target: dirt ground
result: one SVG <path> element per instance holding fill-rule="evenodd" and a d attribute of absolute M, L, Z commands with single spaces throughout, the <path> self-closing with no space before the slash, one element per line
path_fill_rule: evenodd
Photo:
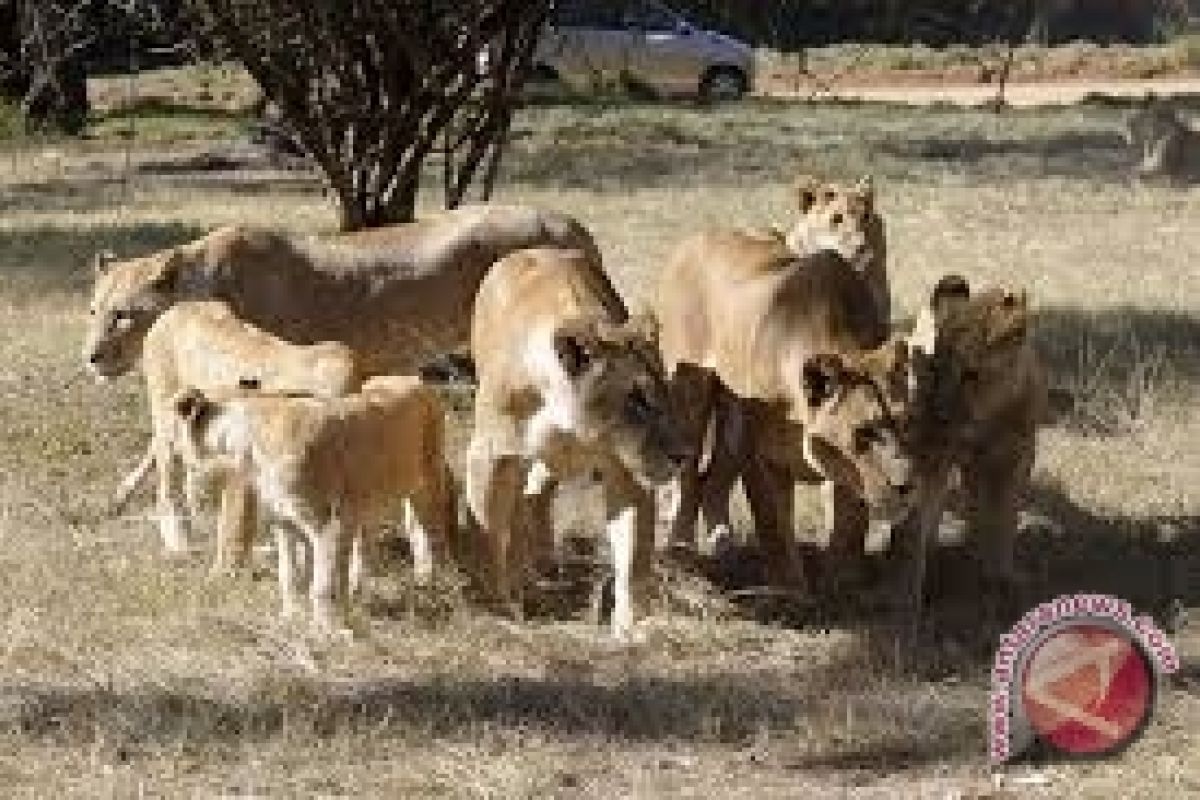
<path fill-rule="evenodd" d="M 1074 104 L 1098 97 L 1139 99 L 1151 94 L 1161 97 L 1200 95 L 1200 77 L 1182 77 L 1147 80 L 1082 79 L 1045 82 L 1014 83 L 1007 86 L 1004 97 L 1007 104 L 1017 108 L 1027 108 Z M 849 101 L 880 102 L 911 105 L 947 104 L 961 106 L 986 106 L 995 102 L 998 90 L 992 85 L 917 82 L 909 85 L 878 85 L 870 86 L 836 85 L 828 92 L 811 83 L 798 91 L 780 86 L 771 90 L 771 97 L 813 97 Z"/>
<path fill-rule="evenodd" d="M 757 100 L 718 108 L 615 102 L 537 107 L 519 117 L 498 200 L 567 210 L 594 231 L 617 286 L 635 307 L 644 302 L 673 243 L 704 226 L 786 224 L 796 174 L 875 175 L 889 236 L 889 269 L 900 318 L 910 316 L 940 275 L 956 270 L 974 282 L 1026 288 L 1037 306 L 1036 335 L 1057 398 L 1055 420 L 1043 431 L 1018 560 L 1033 582 L 1021 608 L 1000 614 L 959 578 L 957 550 L 944 547 L 934 560 L 927 635 L 919 647 L 899 648 L 866 636 L 874 620 L 851 597 L 819 596 L 785 602 L 743 595 L 670 571 L 638 645 L 619 647 L 586 621 L 580 596 L 553 596 L 518 626 L 478 610 L 449 569 L 432 592 L 413 587 L 402 547 L 371 581 L 369 637 L 334 647 L 279 619 L 270 547 L 263 542 L 252 577 L 208 577 L 211 541 L 203 537 L 187 560 L 165 558 L 143 496 L 129 515 L 114 520 L 104 510 L 116 483 L 142 452 L 149 431 L 137 376 L 98 386 L 83 376 L 80 355 L 94 252 L 137 255 L 192 239 L 218 224 L 248 221 L 308 234 L 332 232 L 337 215 L 315 176 L 265 171 L 128 173 L 123 164 L 183 159 L 239 133 L 237 110 L 190 103 L 184 75 L 156 79 L 172 104 L 104 113 L 87 141 L 8 143 L 0 153 L 0 510 L 0 784 L 12 797 L 664 797 L 1177 798 L 1200 795 L 1200 422 L 1200 188 L 1135 187 L 1118 130 L 1125 110 L 1115 103 L 986 112 L 969 108 Z M 1165 682 L 1145 737 L 1116 759 L 1100 762 L 1041 761 L 994 774 L 985 758 L 988 672 L 996 640 L 1025 605 L 1079 589 L 1115 593 L 1174 628 L 1184 667 Z M 559 505 L 559 525 L 583 539 L 599 529 L 580 488 Z M 456 463 L 468 430 L 469 395 L 451 400 Z M 798 531 L 807 537 L 817 524 L 815 492 L 803 491 Z M 217 76 L 202 91 L 218 99 L 239 93 Z M 127 154 L 121 132 L 133 128 L 136 145 Z"/>

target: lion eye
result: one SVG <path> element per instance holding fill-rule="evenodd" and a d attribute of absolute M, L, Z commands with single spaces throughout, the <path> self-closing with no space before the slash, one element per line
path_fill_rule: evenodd
<path fill-rule="evenodd" d="M 882 428 L 877 424 L 865 424 L 856 428 L 853 434 L 853 445 L 856 452 L 861 453 L 865 452 L 873 446 L 882 442 L 883 436 Z"/>
<path fill-rule="evenodd" d="M 841 225 L 844 220 L 844 215 L 840 212 L 832 214 L 831 221 L 833 225 Z"/>
<path fill-rule="evenodd" d="M 636 388 L 627 396 L 626 405 L 629 416 L 633 419 L 638 420 L 642 420 L 646 419 L 651 415 L 653 408 L 644 391 L 640 388 Z"/>
<path fill-rule="evenodd" d="M 125 310 L 120 310 L 113 313 L 111 320 L 110 327 L 115 330 L 126 331 L 132 327 L 134 320 L 134 316 L 132 312 Z"/>

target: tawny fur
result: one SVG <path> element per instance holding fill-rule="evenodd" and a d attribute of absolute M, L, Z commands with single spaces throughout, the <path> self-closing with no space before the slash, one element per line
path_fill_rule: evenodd
<path fill-rule="evenodd" d="M 295 346 L 238 319 L 224 302 L 212 301 L 185 301 L 172 305 L 153 323 L 145 337 L 142 360 L 153 434 L 146 454 L 137 468 L 123 481 L 113 504 L 118 510 L 154 466 L 158 472 L 158 510 L 164 543 L 172 552 L 186 549 L 186 519 L 179 505 L 180 475 L 171 402 L 178 392 L 188 386 L 209 394 L 259 393 L 312 395 L 319 397 L 337 397 L 357 389 L 363 380 L 354 353 L 344 344 L 330 342 Z M 253 527 L 252 510 L 239 501 L 245 487 L 230 485 L 223 488 L 222 511 L 218 525 L 216 568 L 221 569 L 244 561 Z M 240 511 L 247 519 L 229 518 Z"/>
<path fill-rule="evenodd" d="M 367 374 L 414 374 L 425 361 L 443 353 L 465 349 L 469 335 L 469 314 L 479 283 L 494 261 L 515 250 L 542 245 L 570 247 L 584 253 L 587 280 L 603 303 L 615 316 L 624 313 L 624 306 L 602 270 L 599 252 L 590 235 L 578 222 L 562 214 L 523 207 L 482 205 L 461 208 L 426 220 L 321 240 L 311 240 L 271 231 L 241 226 L 224 226 L 191 243 L 140 258 L 98 265 L 83 356 L 93 372 L 106 378 L 124 374 L 137 365 L 142 339 L 155 317 L 172 304 L 185 299 L 225 300 L 239 317 L 296 344 L 339 340 L 355 349 Z"/>
<path fill-rule="evenodd" d="M 884 221 L 877 210 L 873 181 L 867 176 L 850 186 L 805 175 L 797 181 L 796 188 L 798 216 L 786 239 L 789 247 L 798 254 L 805 255 L 822 250 L 832 250 L 865 279 L 870 290 L 876 313 L 885 323 L 890 319 L 891 305 L 886 261 L 887 253 Z"/>
<path fill-rule="evenodd" d="M 1016 578 L 1013 554 L 1019 511 L 1027 490 L 1035 458 L 1037 430 L 1045 418 L 1047 401 L 1044 370 L 1033 344 L 1028 297 L 996 287 L 971 296 L 965 280 L 953 278 L 958 290 L 940 298 L 936 292 L 919 316 L 913 335 L 914 344 L 932 356 L 939 391 L 933 399 L 932 417 L 943 421 L 951 451 L 943 477 L 950 506 L 964 518 L 984 578 L 1011 584 Z M 928 524 L 936 525 L 942 516 L 935 510 Z"/>
<path fill-rule="evenodd" d="M 796 480 L 825 483 L 829 527 L 844 518 L 851 527 L 849 508 L 862 506 L 882 526 L 899 520 L 909 511 L 916 468 L 901 424 L 909 403 L 907 347 L 898 342 L 884 343 L 888 328 L 875 307 L 869 282 L 831 249 L 800 256 L 786 243 L 732 231 L 714 231 L 689 238 L 676 249 L 661 274 L 654 307 L 661 325 L 660 344 L 679 407 L 688 408 L 692 435 L 698 442 L 715 414 L 719 429 L 702 484 L 698 462 L 684 472 L 673 540 L 686 545 L 693 540 L 699 504 L 715 526 L 727 525 L 729 491 L 739 475 L 747 486 L 759 541 L 769 550 L 768 561 L 778 581 L 802 582 L 791 529 L 790 488 Z M 815 398 L 809 377 L 830 381 L 830 393 Z M 730 419 L 739 421 L 736 444 L 728 444 Z"/>
<path fill-rule="evenodd" d="M 291 611 L 296 589 L 297 544 L 311 548 L 311 594 L 315 623 L 324 628 L 345 624 L 351 595 L 368 563 L 369 528 L 396 514 L 406 513 L 418 579 L 429 579 L 435 562 L 446 558 L 454 531 L 454 493 L 446 460 L 444 411 L 435 391 L 414 377 L 378 376 L 367 381 L 358 393 L 336 398 L 257 396 L 214 399 L 192 391 L 176 396 L 175 411 L 184 458 L 198 469 L 236 473 L 250 485 L 275 529 L 280 563 L 280 580 L 285 612 Z"/>
<path fill-rule="evenodd" d="M 603 483 L 616 584 L 612 628 L 618 638 L 630 635 L 636 602 L 645 595 L 653 546 L 654 500 L 649 484 L 668 478 L 680 444 L 652 331 L 614 311 L 596 291 L 586 255 L 565 249 L 534 249 L 510 255 L 496 265 L 482 283 L 473 313 L 472 348 L 478 375 L 474 428 L 468 454 L 467 499 L 489 542 L 488 580 L 499 601 L 519 604 L 527 566 L 527 553 L 547 537 L 551 525 L 549 500 L 558 481 L 596 476 Z"/>

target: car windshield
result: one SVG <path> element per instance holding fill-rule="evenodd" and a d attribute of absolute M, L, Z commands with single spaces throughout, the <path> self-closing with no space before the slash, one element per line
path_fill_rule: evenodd
<path fill-rule="evenodd" d="M 574 27 L 604 29 L 616 29 L 621 27 L 620 4 L 593 0 L 563 0 L 558 4 L 554 19 L 557 25 L 564 27 Z"/>
<path fill-rule="evenodd" d="M 666 7 L 653 3 L 639 3 L 635 2 L 628 7 L 622 17 L 626 27 L 649 31 L 673 31 L 680 25 L 680 17 Z"/>

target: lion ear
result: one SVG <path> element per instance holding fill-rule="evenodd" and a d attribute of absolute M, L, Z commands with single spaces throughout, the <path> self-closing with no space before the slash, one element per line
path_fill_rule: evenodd
<path fill-rule="evenodd" d="M 1005 292 L 1001 299 L 1001 304 L 1005 312 L 1001 317 L 992 339 L 994 343 L 1018 342 L 1023 340 L 1028 333 L 1030 317 L 1028 295 L 1026 291 L 1022 290 L 1018 292 Z"/>
<path fill-rule="evenodd" d="M 102 250 L 95 253 L 93 257 L 92 266 L 94 275 L 98 277 L 106 273 L 109 269 L 117 260 L 116 254 L 109 250 Z"/>
<path fill-rule="evenodd" d="M 951 308 L 970 299 L 971 293 L 969 284 L 965 278 L 958 274 L 953 273 L 943 276 L 937 283 L 930 294 L 929 307 L 933 312 L 936 319 L 940 320 L 948 313 Z"/>
<path fill-rule="evenodd" d="M 804 394 L 810 408 L 815 409 L 827 403 L 838 395 L 844 380 L 845 366 L 840 356 L 833 354 L 822 354 L 809 357 L 805 362 L 802 371 Z"/>
<path fill-rule="evenodd" d="M 807 213 L 815 204 L 817 200 L 818 192 L 821 182 L 818 178 L 812 175 L 802 175 L 797 180 L 795 186 L 795 190 L 797 194 L 798 206 L 801 213 Z"/>
<path fill-rule="evenodd" d="M 184 261 L 183 257 L 177 252 L 172 250 L 165 254 L 157 272 L 150 284 L 152 289 L 157 292 L 167 294 L 174 294 L 178 288 Z"/>
<path fill-rule="evenodd" d="M 597 332 L 594 324 L 582 323 L 563 327 L 554 333 L 553 343 L 557 359 L 568 376 L 572 378 L 577 378 L 586 373 L 591 366 L 597 349 Z"/>
<path fill-rule="evenodd" d="M 869 175 L 862 175 L 854 186 L 854 191 L 867 203 L 868 207 L 873 205 L 875 194 L 874 179 Z"/>
<path fill-rule="evenodd" d="M 182 391 L 177 395 L 174 401 L 175 412 L 179 418 L 193 424 L 210 415 L 216 405 L 199 390 L 194 388 L 190 388 Z"/>
<path fill-rule="evenodd" d="M 626 324 L 627 329 L 634 337 L 647 342 L 657 348 L 659 341 L 661 327 L 657 316 L 648 310 L 642 310 L 630 316 Z"/>

